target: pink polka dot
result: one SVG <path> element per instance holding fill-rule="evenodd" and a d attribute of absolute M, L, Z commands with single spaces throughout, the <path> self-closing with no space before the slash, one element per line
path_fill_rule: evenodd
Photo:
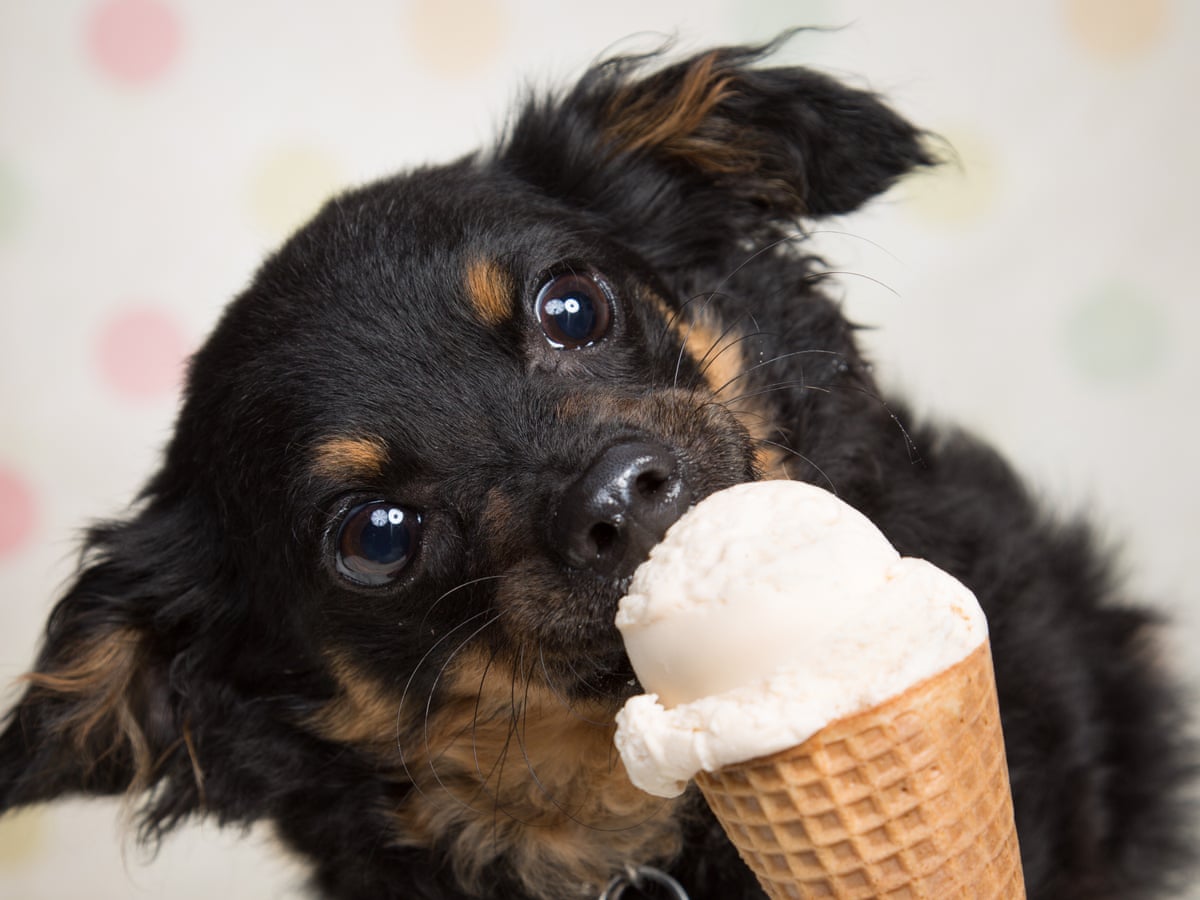
<path fill-rule="evenodd" d="M 179 21 L 174 11 L 160 0 L 106 0 L 94 8 L 87 27 L 87 44 L 91 57 L 101 70 L 121 81 L 136 84 L 149 82 L 163 75 L 177 57 L 182 43 Z"/>
<path fill-rule="evenodd" d="M 25 543 L 34 530 L 36 516 L 34 496 L 33 492 L 24 479 L 13 471 L 0 467 L 0 557 L 10 556 Z"/>
<path fill-rule="evenodd" d="M 122 313 L 110 320 L 101 330 L 97 344 L 97 364 L 105 383 L 115 392 L 125 398 L 135 400 L 158 400 L 175 394 L 182 383 L 185 361 L 189 351 L 187 341 L 177 323 L 163 312 L 150 308 L 138 308 Z"/>

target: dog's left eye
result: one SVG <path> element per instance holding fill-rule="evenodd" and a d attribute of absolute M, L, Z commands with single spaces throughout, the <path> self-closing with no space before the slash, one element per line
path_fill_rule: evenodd
<path fill-rule="evenodd" d="M 612 320 L 612 301 L 605 287 L 591 275 L 570 273 L 557 276 L 546 283 L 539 292 L 536 301 L 536 311 L 542 331 L 550 344 L 557 349 L 573 350 L 592 345 L 601 340 L 608 333 Z"/>
<path fill-rule="evenodd" d="M 337 538 L 336 554 L 338 571 L 346 578 L 359 584 L 374 586 L 387 584 L 395 580 L 415 555 L 419 543 L 421 520 L 417 513 L 394 504 L 377 501 L 359 505 L 349 510 L 342 521 Z"/>

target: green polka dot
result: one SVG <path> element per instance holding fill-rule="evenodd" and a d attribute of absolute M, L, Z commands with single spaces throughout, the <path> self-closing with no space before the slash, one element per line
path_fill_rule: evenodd
<path fill-rule="evenodd" d="M 1068 359 L 1085 378 L 1098 381 L 1141 378 L 1151 374 L 1161 365 L 1168 343 L 1167 325 L 1162 311 L 1149 300 L 1144 293 L 1126 285 L 1112 284 L 1098 289 L 1084 299 L 1069 315 L 1064 324 L 1064 341 Z"/>
<path fill-rule="evenodd" d="M 0 821 L 0 873 L 26 867 L 36 863 L 46 849 L 46 827 L 44 811 L 36 806 L 5 815 Z"/>
<path fill-rule="evenodd" d="M 731 5 L 732 26 L 742 40 L 754 43 L 769 41 L 785 31 L 801 26 L 816 29 L 831 29 L 846 25 L 849 19 L 843 12 L 840 4 L 831 0 L 747 0 Z M 779 55 L 784 60 L 810 60 L 820 49 L 821 41 L 828 45 L 832 38 L 831 33 L 816 30 L 797 34 L 781 48 Z"/>
<path fill-rule="evenodd" d="M 5 239 L 16 233 L 20 222 L 23 202 L 22 192 L 14 172 L 6 165 L 0 162 L 0 240 Z"/>

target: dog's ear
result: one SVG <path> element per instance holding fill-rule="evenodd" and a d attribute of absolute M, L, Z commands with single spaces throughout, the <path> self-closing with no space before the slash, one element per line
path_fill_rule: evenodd
<path fill-rule="evenodd" d="M 606 216 L 644 240 L 654 237 L 670 247 L 700 233 L 723 233 L 728 241 L 742 241 L 796 219 L 851 212 L 912 168 L 935 163 L 923 134 L 872 95 L 805 68 L 755 66 L 776 44 L 721 48 L 648 72 L 657 55 L 613 58 L 590 69 L 566 96 L 530 99 L 515 120 L 497 155 L 498 162 L 545 191 Z"/>
<path fill-rule="evenodd" d="M 174 814 L 194 807 L 200 790 L 186 710 L 180 698 L 187 690 L 177 682 L 185 676 L 170 649 L 172 630 L 178 629 L 180 607 L 194 605 L 202 584 L 191 574 L 188 558 L 198 556 L 194 530 L 190 532 L 177 511 L 150 508 L 126 522 L 100 526 L 89 532 L 84 562 L 78 575 L 51 614 L 35 669 L 24 677 L 25 693 L 8 714 L 0 738 L 0 811 L 72 793 L 111 794 L 140 792 L 178 773 L 170 800 Z"/>

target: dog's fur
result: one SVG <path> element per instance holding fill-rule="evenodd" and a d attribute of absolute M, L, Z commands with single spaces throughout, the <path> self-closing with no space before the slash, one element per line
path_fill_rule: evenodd
<path fill-rule="evenodd" d="M 267 262 L 192 361 L 183 409 L 163 464 L 129 517 L 90 530 L 79 574 L 52 614 L 34 672 L 0 739 L 0 810 L 76 793 L 129 795 L 149 843 L 194 815 L 239 824 L 269 819 L 287 844 L 312 861 L 315 891 L 330 898 L 595 897 L 609 878 L 633 863 L 669 869 L 697 899 L 762 896 L 694 793 L 666 802 L 632 789 L 612 748 L 613 712 L 637 688 L 611 621 L 630 569 L 685 504 L 746 479 L 787 477 L 819 483 L 871 516 L 903 553 L 928 558 L 976 590 L 990 621 L 1024 866 L 1031 898 L 1157 897 L 1178 874 L 1186 845 L 1179 802 L 1189 768 L 1180 702 L 1155 657 L 1151 616 L 1123 598 L 1084 526 L 1048 518 L 997 454 L 962 433 L 914 425 L 903 406 L 881 399 L 848 322 L 821 289 L 827 276 L 804 246 L 804 222 L 852 211 L 912 169 L 935 163 L 928 139 L 873 96 L 804 69 L 764 65 L 765 48 L 724 48 L 668 65 L 653 56 L 608 59 L 565 93 L 528 99 L 494 149 L 341 194 Z M 341 525 L 362 503 L 380 499 L 421 518 L 409 561 L 383 586 L 357 584 Z M 611 494 L 610 468 L 629 475 L 628 448 L 648 447 L 666 464 L 643 487 L 672 497 L 639 537 L 578 511 Z M 535 300 L 546 282 L 565 274 L 610 320 L 572 348 Z"/>

